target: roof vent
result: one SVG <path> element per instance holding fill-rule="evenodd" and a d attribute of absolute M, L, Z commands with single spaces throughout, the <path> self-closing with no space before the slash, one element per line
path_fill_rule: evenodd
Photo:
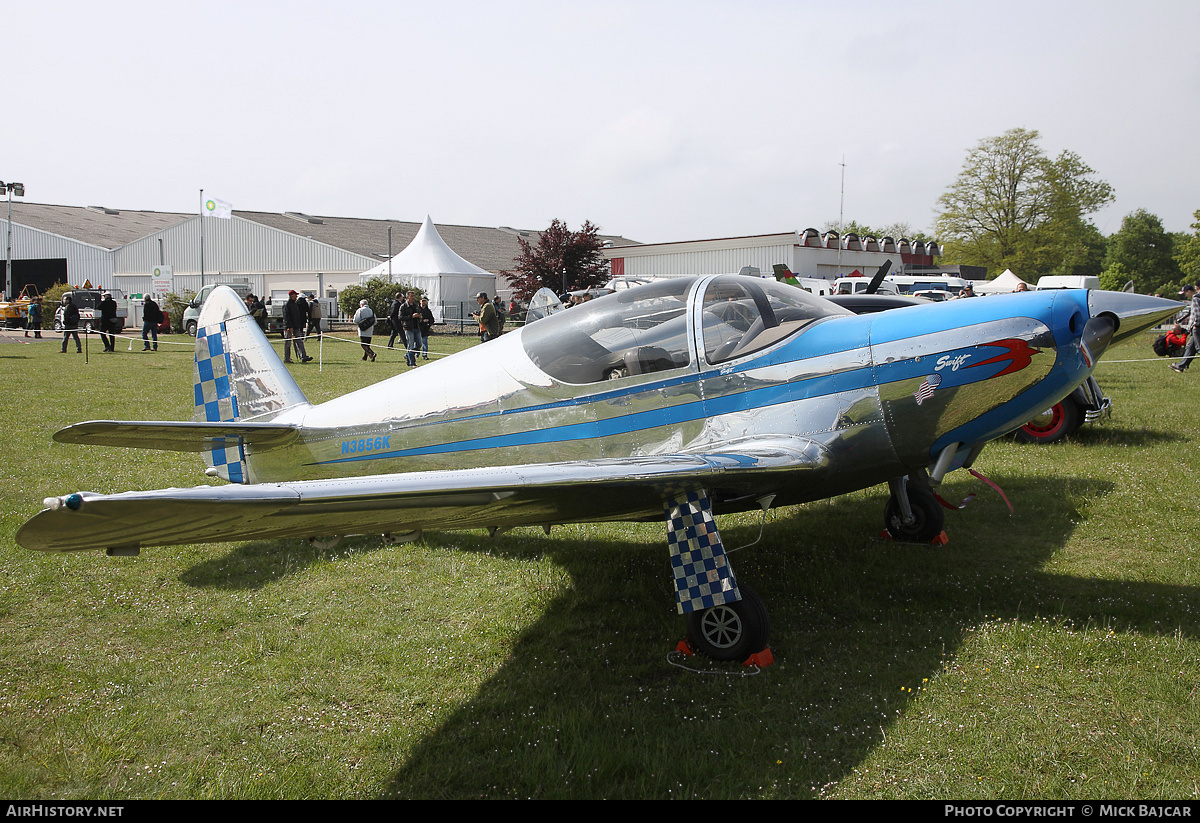
<path fill-rule="evenodd" d="M 284 212 L 284 216 L 301 222 L 319 225 L 325 223 L 322 219 L 302 213 L 296 212 Z"/>
<path fill-rule="evenodd" d="M 120 214 L 119 210 L 101 206 L 87 206 L 86 209 L 97 213 L 111 215 L 118 215 Z"/>

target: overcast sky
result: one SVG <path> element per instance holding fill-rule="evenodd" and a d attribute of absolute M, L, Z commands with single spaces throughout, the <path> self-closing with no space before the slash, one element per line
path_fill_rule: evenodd
<path fill-rule="evenodd" d="M 647 243 L 819 228 L 838 220 L 844 162 L 844 218 L 879 227 L 900 222 L 931 231 L 937 197 L 952 183 L 972 145 L 1015 127 L 1038 130 L 1047 155 L 1073 150 L 1115 189 L 1116 203 L 1093 217 L 1103 234 L 1116 232 L 1123 216 L 1144 207 L 1173 231 L 1186 231 L 1200 202 L 1200 4 L 1193 0 L 990 2 L 627 2 L 623 0 L 310 2 L 66 2 L 6 3 L 0 179 L 25 182 L 28 202 L 198 212 L 201 190 L 240 209 L 444 223 L 541 229 L 555 217 Z"/>

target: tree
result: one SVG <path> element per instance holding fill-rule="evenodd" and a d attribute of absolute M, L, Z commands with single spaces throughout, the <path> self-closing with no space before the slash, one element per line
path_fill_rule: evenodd
<path fill-rule="evenodd" d="M 390 281 L 381 277 L 373 277 L 364 284 L 347 286 L 339 291 L 338 298 L 339 307 L 344 315 L 351 316 L 358 310 L 360 301 L 365 298 L 373 312 L 380 321 L 388 317 L 392 300 L 397 292 L 404 294 L 410 290 L 416 292 L 418 301 L 423 295 L 423 290 L 415 286 Z"/>
<path fill-rule="evenodd" d="M 1109 238 L 1104 264 L 1106 270 L 1119 266 L 1134 282 L 1135 291 L 1148 294 L 1161 292 L 1174 294 L 1178 289 L 1182 274 L 1173 256 L 1174 246 L 1171 236 L 1165 231 L 1159 218 L 1142 208 L 1123 218 L 1120 229 Z"/>
<path fill-rule="evenodd" d="M 1100 288 L 1104 290 L 1115 291 L 1122 291 L 1127 283 L 1131 280 L 1130 274 L 1121 263 L 1117 262 L 1103 269 L 1099 276 Z"/>
<path fill-rule="evenodd" d="M 1193 215 L 1195 220 L 1190 227 L 1194 230 L 1192 235 L 1183 234 L 1177 237 L 1174 244 L 1174 259 L 1180 270 L 1185 282 L 1195 282 L 1200 281 L 1200 210 L 1196 210 Z"/>
<path fill-rule="evenodd" d="M 937 235 L 942 242 L 947 261 L 987 267 L 995 275 L 1009 268 L 1027 278 L 1048 273 L 1074 273 L 1081 264 L 1098 269 L 1097 241 L 1100 233 L 1084 218 L 1113 200 L 1111 185 L 1099 180 L 1076 153 L 1065 151 L 1051 161 L 1039 146 L 1039 132 L 1017 128 L 983 140 L 969 152 L 959 177 L 938 200 Z"/>
<path fill-rule="evenodd" d="M 608 261 L 604 259 L 601 252 L 603 244 L 599 236 L 599 228 L 586 221 L 577 232 L 570 231 L 564 222 L 554 218 L 548 228 L 540 234 L 536 246 L 519 237 L 521 253 L 514 261 L 514 271 L 502 273 L 511 278 L 515 297 L 527 301 L 541 288 L 548 287 L 556 293 L 605 285 L 610 278 Z"/>

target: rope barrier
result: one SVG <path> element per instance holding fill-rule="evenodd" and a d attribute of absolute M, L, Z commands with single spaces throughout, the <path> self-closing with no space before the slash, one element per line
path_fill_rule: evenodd
<path fill-rule="evenodd" d="M 1159 362 L 1169 363 L 1183 359 L 1182 355 L 1177 356 L 1156 356 L 1151 358 L 1115 360 L 1101 358 L 1096 365 Z M 327 339 L 360 346 L 361 342 L 358 338 L 347 338 L 326 332 L 319 335 L 311 335 L 300 339 L 306 343 L 315 337 L 322 343 Z M 161 335 L 156 342 L 150 339 L 150 345 L 178 346 L 194 349 L 194 339 L 189 338 L 187 342 L 180 342 Z M 133 352 L 135 343 L 146 343 L 140 335 L 128 336 L 121 333 L 113 335 L 119 340 L 128 340 L 127 351 Z M 60 341 L 64 330 L 43 329 L 41 339 Z M 393 346 L 371 343 L 372 349 L 407 353 L 407 347 Z M 24 329 L 4 329 L 4 336 L 12 337 L 20 333 L 23 337 Z M 99 332 L 94 330 L 90 332 L 85 328 L 75 330 L 85 337 L 99 336 Z M 449 353 L 441 353 L 430 350 L 427 355 L 431 359 L 449 356 Z M 273 347 L 281 346 L 286 340 L 270 340 Z M 318 357 L 319 366 L 324 365 Z M 424 358 L 424 353 L 417 355 Z"/>

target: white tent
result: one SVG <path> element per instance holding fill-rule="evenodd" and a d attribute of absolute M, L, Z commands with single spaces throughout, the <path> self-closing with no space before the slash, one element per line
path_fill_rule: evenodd
<path fill-rule="evenodd" d="M 1005 293 L 1013 292 L 1021 284 L 1029 285 L 1007 268 L 1002 274 L 990 281 L 971 281 L 974 287 L 974 291 L 979 295 Z"/>
<path fill-rule="evenodd" d="M 406 248 L 387 261 L 361 274 L 360 283 L 376 277 L 388 278 L 390 272 L 392 280 L 397 283 L 410 284 L 423 290 L 438 323 L 445 322 L 447 313 L 455 320 L 477 309 L 475 295 L 482 291 L 494 296 L 496 283 L 495 275 L 461 257 L 448 246 L 439 234 L 431 219 L 428 215 L 416 236 Z"/>

